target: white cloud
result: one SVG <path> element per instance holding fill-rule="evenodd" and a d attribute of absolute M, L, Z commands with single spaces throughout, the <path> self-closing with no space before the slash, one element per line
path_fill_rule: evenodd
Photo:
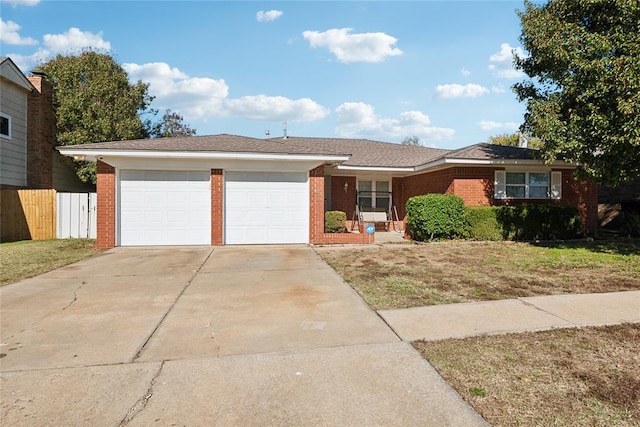
<path fill-rule="evenodd" d="M 480 85 L 476 84 L 468 84 L 464 85 L 456 84 L 446 84 L 442 85 L 438 85 L 436 88 L 436 95 L 440 98 L 462 98 L 477 97 L 489 93 L 488 89 Z"/>
<path fill-rule="evenodd" d="M 11 21 L 4 22 L 0 17 L 0 42 L 9 45 L 37 45 L 38 43 L 36 40 L 30 37 L 24 37 L 20 36 L 19 31 L 22 27 L 15 22 Z"/>
<path fill-rule="evenodd" d="M 45 46 L 55 53 L 56 53 L 80 50 L 84 48 L 92 48 L 101 49 L 109 51 L 111 48 L 110 42 L 103 40 L 102 36 L 102 32 L 96 34 L 89 32 L 84 32 L 75 27 L 71 27 L 65 33 L 59 34 L 44 34 L 43 39 Z"/>
<path fill-rule="evenodd" d="M 371 105 L 360 102 L 346 102 L 336 108 L 337 120 L 336 134 L 342 137 L 358 137 L 391 138 L 397 139 L 412 135 L 427 139 L 436 139 L 451 138 L 454 134 L 454 130 L 447 128 L 432 127 L 429 117 L 420 111 L 403 111 L 398 119 L 385 118 L 378 116 Z"/>
<path fill-rule="evenodd" d="M 258 11 L 256 15 L 256 18 L 258 22 L 268 22 L 273 21 L 277 19 L 283 15 L 283 12 L 278 10 L 271 10 L 269 11 Z"/>
<path fill-rule="evenodd" d="M 506 89 L 502 86 L 501 85 L 497 86 L 493 85 L 491 89 L 491 92 L 496 93 L 505 93 L 506 91 Z"/>
<path fill-rule="evenodd" d="M 472 74 L 471 73 L 468 69 L 462 68 L 461 71 L 460 71 L 462 75 L 466 77 Z"/>
<path fill-rule="evenodd" d="M 280 96 L 254 95 L 234 99 L 228 98 L 229 88 L 224 79 L 215 79 L 203 77 L 191 77 L 177 68 L 171 68 L 167 63 L 149 63 L 140 65 L 128 63 L 122 66 L 127 72 L 132 83 L 139 80 L 149 83 L 149 93 L 156 97 L 154 101 L 154 107 L 160 109 L 169 108 L 180 113 L 186 119 L 205 119 L 214 117 L 235 116 L 258 120 L 277 121 L 286 120 L 291 122 L 300 121 L 312 121 L 322 119 L 328 114 L 327 110 L 309 98 L 303 98 L 295 100 Z"/>
<path fill-rule="evenodd" d="M 483 130 L 492 130 L 499 129 L 512 130 L 516 130 L 519 128 L 519 124 L 514 122 L 499 122 L 483 120 L 476 124 Z"/>
<path fill-rule="evenodd" d="M 0 0 L 0 3 L 6 3 L 11 5 L 15 7 L 18 6 L 34 6 L 40 3 L 40 0 Z"/>
<path fill-rule="evenodd" d="M 490 64 L 488 68 L 495 73 L 498 77 L 512 79 L 524 76 L 522 72 L 513 68 L 513 64 L 514 54 L 520 57 L 525 57 L 525 54 L 521 47 L 513 47 L 508 43 L 501 43 L 500 50 L 489 57 Z"/>
<path fill-rule="evenodd" d="M 33 69 L 34 65 L 45 62 L 51 57 L 50 52 L 44 49 L 40 48 L 34 54 L 30 55 L 8 54 L 7 56 L 11 58 L 12 60 L 23 73 L 26 74 Z"/>
<path fill-rule="evenodd" d="M 343 28 L 341 29 L 331 29 L 324 32 L 310 31 L 304 31 L 302 35 L 307 40 L 312 48 L 321 47 L 326 47 L 329 51 L 335 55 L 339 62 L 347 63 L 356 62 L 370 62 L 375 63 L 383 61 L 386 57 L 402 55 L 402 51 L 395 46 L 397 39 L 384 33 L 366 33 L 352 34 L 352 28 Z"/>
<path fill-rule="evenodd" d="M 291 122 L 298 121 L 312 121 L 319 120 L 327 116 L 329 112 L 324 108 L 309 98 L 303 98 L 295 100 L 280 96 L 276 96 L 256 95 L 227 100 L 224 105 L 227 113 L 232 115 L 236 115 L 252 119 L 273 121 L 278 120 L 286 120 Z"/>
<path fill-rule="evenodd" d="M 36 52 L 31 55 L 7 54 L 23 72 L 33 69 L 34 66 L 40 63 L 45 62 L 54 56 L 59 53 L 66 54 L 78 52 L 86 48 L 92 48 L 101 50 L 110 51 L 111 47 L 110 42 L 104 40 L 101 32 L 97 34 L 82 31 L 77 28 L 73 27 L 61 34 L 47 34 L 43 36 L 43 43 L 45 47 L 39 48 Z M 4 37 L 4 33 L 1 40 L 5 43 Z M 36 42 L 29 44 L 38 44 Z"/>

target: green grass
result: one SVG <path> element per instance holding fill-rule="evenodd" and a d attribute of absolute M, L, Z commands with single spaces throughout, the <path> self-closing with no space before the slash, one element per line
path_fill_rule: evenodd
<path fill-rule="evenodd" d="M 640 289 L 640 240 L 562 242 L 548 243 L 449 241 L 399 247 L 357 248 L 317 248 L 318 253 L 375 309 L 392 309 L 460 302 L 482 301 L 556 294 L 611 292 Z"/>
<path fill-rule="evenodd" d="M 44 273 L 94 255 L 100 252 L 95 246 L 95 241 L 91 239 L 55 239 L 57 240 L 23 241 L 0 244 L 0 286 L 12 283 Z"/>

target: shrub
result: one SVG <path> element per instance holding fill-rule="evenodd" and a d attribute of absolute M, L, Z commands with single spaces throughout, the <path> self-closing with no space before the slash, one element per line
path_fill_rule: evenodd
<path fill-rule="evenodd" d="M 324 229 L 326 233 L 342 233 L 346 231 L 346 213 L 341 211 L 326 211 L 325 216 Z"/>
<path fill-rule="evenodd" d="M 625 236 L 632 237 L 640 237 L 640 213 L 633 211 L 626 211 L 628 212 L 623 212 L 622 217 L 621 233 Z"/>
<path fill-rule="evenodd" d="M 503 230 L 503 238 L 511 240 L 549 240 L 578 238 L 581 234 L 581 220 L 578 210 L 573 207 L 553 205 L 524 205 L 517 206 L 505 206 L 499 207 L 496 213 L 496 218 Z"/>
<path fill-rule="evenodd" d="M 476 206 L 472 207 L 465 207 L 465 211 L 467 223 L 467 230 L 465 234 L 466 238 L 474 240 L 483 240 L 498 241 L 503 239 L 503 230 L 497 219 L 497 211 L 499 208 L 488 206 Z"/>
<path fill-rule="evenodd" d="M 454 238 L 463 236 L 466 228 L 464 205 L 463 201 L 459 196 L 443 194 L 429 194 L 413 197 L 408 200 L 406 205 L 407 215 L 407 223 L 414 240 L 422 241 L 445 238 Z"/>

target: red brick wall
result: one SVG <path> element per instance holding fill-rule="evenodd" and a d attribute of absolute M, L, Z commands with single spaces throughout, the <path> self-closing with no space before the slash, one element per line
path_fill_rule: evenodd
<path fill-rule="evenodd" d="M 494 168 L 477 168 L 469 167 L 467 168 L 452 168 L 454 172 L 453 193 L 457 195 L 463 199 L 464 203 L 468 206 L 491 205 L 493 201 L 494 191 Z"/>
<path fill-rule="evenodd" d="M 27 187 L 32 188 L 52 188 L 53 182 L 53 152 L 55 140 L 55 115 L 52 103 L 52 84 L 39 75 L 32 75 L 27 78 L 37 90 L 29 94 L 28 99 L 27 138 Z"/>
<path fill-rule="evenodd" d="M 309 243 L 319 243 L 322 241 L 324 232 L 324 165 L 322 165 L 317 167 L 309 172 Z"/>
<path fill-rule="evenodd" d="M 563 170 L 562 200 L 497 200 L 493 198 L 494 190 L 494 171 L 502 168 L 462 167 L 453 167 L 443 170 L 402 178 L 396 178 L 393 183 L 394 201 L 401 219 L 406 216 L 405 205 L 407 200 L 413 196 L 431 193 L 455 194 L 461 197 L 466 206 L 519 204 L 552 203 L 576 207 L 580 211 L 586 233 L 592 233 L 596 231 L 598 222 L 597 209 L 597 184 L 587 181 L 578 181 L 574 179 L 572 170 Z"/>
<path fill-rule="evenodd" d="M 356 176 L 331 176 L 331 193 L 332 210 L 343 211 L 347 216 L 347 220 L 352 218 L 356 202 Z M 345 182 L 347 185 L 347 190 L 345 193 Z"/>
<path fill-rule="evenodd" d="M 223 245 L 223 220 L 224 216 L 223 207 L 223 196 L 224 190 L 223 169 L 212 169 L 211 172 L 211 246 L 218 246 Z"/>
<path fill-rule="evenodd" d="M 116 191 L 115 168 L 101 161 L 97 161 L 97 236 L 96 243 L 98 248 L 114 248 L 116 240 Z"/>
<path fill-rule="evenodd" d="M 453 193 L 453 187 L 454 173 L 453 168 L 397 179 L 397 183 L 394 182 L 393 191 L 400 187 L 401 189 L 401 197 L 399 198 L 394 196 L 394 203 L 398 211 L 398 214 L 401 219 L 405 217 L 406 213 L 405 206 L 408 199 L 414 196 L 432 193 L 438 193 L 449 194 Z"/>
<path fill-rule="evenodd" d="M 360 244 L 373 243 L 376 237 L 361 233 L 324 233 L 324 166 L 320 166 L 310 172 L 310 243 L 315 244 Z M 332 210 L 339 210 L 346 213 L 348 220 L 352 215 L 356 200 L 356 177 L 351 177 L 333 176 L 331 185 L 332 191 Z M 344 190 L 344 182 L 348 183 L 347 193 Z"/>

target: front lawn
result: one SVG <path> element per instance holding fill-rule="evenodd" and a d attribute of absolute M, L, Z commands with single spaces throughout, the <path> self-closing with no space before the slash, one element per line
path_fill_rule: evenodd
<path fill-rule="evenodd" d="M 459 241 L 433 242 L 425 244 L 354 247 L 321 247 L 316 250 L 375 310 L 404 308 L 440 304 L 492 300 L 544 295 L 609 292 L 640 289 L 640 239 L 621 241 L 602 241 L 538 244 L 515 242 L 481 242 Z"/>
<path fill-rule="evenodd" d="M 480 337 L 432 342 L 413 342 L 414 346 L 473 408 L 494 426 L 640 426 L 640 381 L 638 374 L 640 347 L 640 323 L 595 328 L 564 329 L 542 332 Z M 571 293 L 597 293 L 640 289 L 640 240 L 532 244 L 509 242 L 481 242 L 453 241 L 411 245 L 394 245 L 351 248 L 323 247 L 316 250 L 374 309 L 394 309 L 428 305 Z"/>
<path fill-rule="evenodd" d="M 414 347 L 430 362 L 449 384 L 485 418 L 494 426 L 640 426 L 640 378 L 637 373 L 640 366 L 640 324 L 624 324 L 613 326 L 574 329 L 563 329 L 541 332 L 482 337 L 434 342 L 414 342 Z"/>
<path fill-rule="evenodd" d="M 95 246 L 95 240 L 89 239 L 54 239 L 56 240 L 23 241 L 0 244 L 0 286 L 15 282 L 47 272 L 91 256 L 100 252 Z"/>

